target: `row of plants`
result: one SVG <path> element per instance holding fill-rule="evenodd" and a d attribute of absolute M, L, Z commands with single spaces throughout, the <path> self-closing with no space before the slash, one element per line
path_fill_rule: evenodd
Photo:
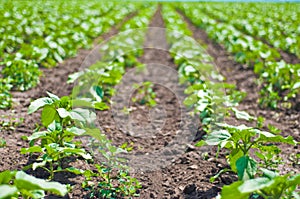
<path fill-rule="evenodd" d="M 71 185 L 63 185 L 57 182 L 48 182 L 48 180 L 54 180 L 57 173 L 66 172 L 84 176 L 85 180 L 83 181 L 82 186 L 89 193 L 87 197 L 94 198 L 114 198 L 138 196 L 137 191 L 141 186 L 138 181 L 130 176 L 126 165 L 126 161 L 117 157 L 118 154 L 127 152 L 126 146 L 116 147 L 107 138 L 95 125 L 96 113 L 92 111 L 94 108 L 98 110 L 104 110 L 109 108 L 110 102 L 109 98 L 114 94 L 113 87 L 121 80 L 126 68 L 141 65 L 135 58 L 143 52 L 141 51 L 128 51 L 128 44 L 135 45 L 137 49 L 141 49 L 144 41 L 145 31 L 129 41 L 125 35 L 129 36 L 126 30 L 123 35 L 112 38 L 100 48 L 102 53 L 101 61 L 93 65 L 88 69 L 74 74 L 70 76 L 69 82 L 73 82 L 76 80 L 78 84 L 74 88 L 72 96 L 64 96 L 60 98 L 49 92 L 47 97 L 40 98 L 32 102 L 28 109 L 29 115 L 41 109 L 40 125 L 32 135 L 23 137 L 29 142 L 29 147 L 20 149 L 22 154 L 27 154 L 36 155 L 35 161 L 22 169 L 25 170 L 31 169 L 34 171 L 38 169 L 42 169 L 49 175 L 47 180 L 37 179 L 21 171 L 4 171 L 2 174 L 4 180 L 2 181 L 4 193 L 3 198 L 17 197 L 21 196 L 25 198 L 42 198 L 47 194 L 51 193 L 63 196 L 72 190 Z M 147 4 L 136 16 L 124 23 L 121 29 L 134 28 L 143 28 L 147 27 L 150 19 L 154 13 L 155 7 L 151 4 Z M 76 168 L 70 165 L 75 159 L 82 159 L 87 164 L 91 165 L 91 169 Z M 85 136 L 89 137 L 88 141 L 89 151 L 85 149 L 80 138 Z M 89 93 L 82 95 L 81 91 L 88 87 Z M 99 158 L 99 153 L 103 159 Z M 19 184 L 21 179 L 23 184 Z"/>
<path fill-rule="evenodd" d="M 167 40 L 170 45 L 170 49 L 169 50 L 173 58 L 175 63 L 178 67 L 179 82 L 187 87 L 184 94 L 187 94 L 184 104 L 188 107 L 192 108 L 193 114 L 199 116 L 204 131 L 210 132 L 212 127 L 211 124 L 218 121 L 222 121 L 226 114 L 226 110 L 229 109 L 233 112 L 235 116 L 239 117 L 243 114 L 247 116 L 247 113 L 239 111 L 235 108 L 242 99 L 245 94 L 236 90 L 234 85 L 223 83 L 224 77 L 217 71 L 213 62 L 213 58 L 206 52 L 205 48 L 191 37 L 192 33 L 189 29 L 186 23 L 174 9 L 174 8 L 166 4 L 163 8 L 163 18 L 165 22 L 167 30 Z"/>
<path fill-rule="evenodd" d="M 140 10 L 138 14 L 123 24 L 120 28 L 121 32 L 117 35 L 102 43 L 99 48 L 101 59 L 96 63 L 89 67 L 71 75 L 69 77 L 68 83 L 76 83 L 73 89 L 72 95 L 77 98 L 86 99 L 91 102 L 96 109 L 101 110 L 109 109 L 110 97 L 116 93 L 114 88 L 121 80 L 123 75 L 126 71 L 126 68 L 135 67 L 142 69 L 145 66 L 136 59 L 143 54 L 143 46 L 148 24 L 149 24 L 150 20 L 154 13 L 156 7 L 151 4 L 144 4 L 145 8 Z M 83 93 L 82 91 L 88 91 Z"/>
<path fill-rule="evenodd" d="M 109 99 L 114 93 L 113 88 L 121 79 L 125 71 L 126 67 L 141 66 L 141 64 L 135 59 L 142 54 L 142 48 L 146 32 L 145 29 L 140 35 L 136 35 L 128 40 L 128 30 L 113 38 L 102 46 L 101 50 L 103 55 L 100 61 L 93 65 L 88 69 L 71 75 L 69 79 L 70 83 L 75 81 L 80 82 L 74 87 L 72 96 L 64 96 L 60 98 L 54 94 L 48 93 L 48 97 L 39 98 L 31 103 L 28 109 L 29 115 L 41 109 L 41 124 L 32 135 L 23 137 L 29 142 L 29 147 L 21 149 L 22 154 L 38 155 L 33 163 L 23 168 L 23 170 L 31 169 L 34 171 L 38 169 L 43 169 L 48 175 L 48 180 L 38 179 L 21 171 L 5 171 L 2 173 L 3 179 L 1 185 L 4 191 L 0 198 L 8 198 L 21 196 L 25 198 L 42 198 L 47 194 L 51 193 L 63 196 L 72 190 L 71 185 L 63 185 L 57 182 L 47 182 L 50 180 L 55 180 L 55 174 L 62 172 L 66 172 L 73 173 L 77 175 L 83 175 L 85 179 L 81 186 L 90 193 L 88 197 L 115 198 L 137 196 L 137 190 L 142 187 L 139 182 L 134 178 L 130 177 L 128 169 L 125 165 L 126 161 L 117 157 L 117 154 L 127 152 L 126 147 L 119 148 L 114 146 L 108 138 L 95 126 L 96 114 L 89 108 L 94 108 L 98 110 L 104 110 L 109 108 L 110 101 Z M 155 10 L 153 5 L 147 4 L 137 15 L 123 24 L 120 30 L 126 30 L 129 28 L 146 28 Z M 95 168 L 90 170 L 70 166 L 74 158 L 83 160 Z M 90 151 L 85 150 L 80 137 L 89 136 L 88 144 Z M 81 95 L 80 91 L 84 90 L 89 85 L 89 94 Z M 103 161 L 95 161 L 95 154 L 101 154 Z M 136 51 L 130 51 L 135 44 Z M 135 34 L 133 29 L 131 34 Z"/>
<path fill-rule="evenodd" d="M 193 23 L 199 27 L 205 29 L 205 30 L 210 38 L 224 45 L 227 50 L 233 54 L 236 61 L 254 69 L 254 72 L 259 76 L 260 84 L 262 85 L 260 103 L 262 105 L 266 105 L 272 108 L 278 108 L 278 102 L 284 100 L 295 99 L 299 93 L 300 86 L 299 79 L 300 64 L 289 64 L 282 60 L 280 60 L 280 55 L 278 51 L 270 47 L 259 40 L 255 40 L 254 38 L 243 33 L 235 28 L 233 24 L 219 22 L 203 12 L 203 8 L 199 5 L 187 4 L 181 4 L 180 8 Z"/>
<path fill-rule="evenodd" d="M 0 88 L 1 96 L 0 108 L 9 108 L 12 104 L 11 96 L 9 91 L 13 89 L 22 91 L 27 90 L 37 85 L 42 74 L 40 67 L 53 67 L 68 57 L 75 56 L 78 49 L 91 47 L 93 43 L 93 39 L 106 32 L 114 25 L 120 22 L 125 16 L 134 11 L 141 5 L 137 4 L 128 4 L 124 5 L 107 2 L 103 3 L 93 1 L 83 4 L 79 1 L 71 2 L 25 2 L 21 4 L 16 4 L 10 1 L 3 1 L 0 8 L 2 25 L 0 29 L 1 34 L 0 39 L 0 48 L 1 84 L 6 85 Z"/>
<path fill-rule="evenodd" d="M 225 4 L 209 4 L 205 6 L 205 12 L 214 16 L 220 21 L 232 24 L 237 28 L 244 31 L 248 34 L 262 39 L 270 44 L 275 47 L 294 54 L 300 57 L 299 45 L 300 31 L 297 22 L 300 16 L 298 10 L 290 7 L 283 13 L 279 14 L 278 9 L 282 10 L 285 4 L 275 4 L 271 6 L 268 6 L 268 12 L 263 12 L 267 9 L 262 6 L 255 6 L 254 10 L 252 6 L 249 11 L 249 5 L 239 4 L 234 4 L 230 7 L 226 6 L 225 12 L 223 12 Z M 297 3 L 295 6 L 297 7 Z"/>
<path fill-rule="evenodd" d="M 168 41 L 171 45 L 171 50 L 174 60 L 179 65 L 179 76 L 185 76 L 185 82 L 189 86 L 185 91 L 188 96 L 185 101 L 186 105 L 192 107 L 204 126 L 207 134 L 204 140 L 199 141 L 196 145 L 200 147 L 204 145 L 213 145 L 218 146 L 218 151 L 223 148 L 227 149 L 228 154 L 226 158 L 231 169 L 226 168 L 218 172 L 215 176 L 211 177 L 212 182 L 225 172 L 232 172 L 238 176 L 238 180 L 230 185 L 224 186 L 217 198 L 256 198 L 260 197 L 267 198 L 300 198 L 296 191 L 300 183 L 300 174 L 291 173 L 283 175 L 279 175 L 278 166 L 283 163 L 280 157 L 280 149 L 275 143 L 283 143 L 293 145 L 299 144 L 291 136 L 285 137 L 281 136 L 279 130 L 269 125 L 269 132 L 260 129 L 264 126 L 262 117 L 255 118 L 245 112 L 237 110 L 234 106 L 241 100 L 235 97 L 234 92 L 227 94 L 220 92 L 218 84 L 222 84 L 222 78 L 212 78 L 206 73 L 213 71 L 215 67 L 210 63 L 206 63 L 203 68 L 203 62 L 201 57 L 194 56 L 184 57 L 178 62 L 180 56 L 188 49 L 192 52 L 188 53 L 194 55 L 193 51 L 198 44 L 194 41 L 182 43 L 182 41 L 186 41 L 184 33 L 191 34 L 183 20 L 172 8 L 165 6 L 163 14 L 167 29 L 174 27 L 177 33 L 171 30 L 167 31 L 167 35 Z M 238 126 L 230 125 L 220 120 L 220 111 L 222 108 L 223 118 L 228 116 L 230 112 L 234 112 L 235 117 L 239 120 L 256 120 L 257 125 L 254 127 L 250 127 L 243 124 Z M 173 45 L 179 46 L 176 52 L 172 52 Z M 194 58 L 198 58 L 198 62 L 190 63 Z M 222 88 L 227 88 L 225 83 Z M 206 53 L 202 49 L 201 53 Z M 233 86 L 226 85 L 230 88 Z M 217 113 L 217 116 L 212 116 Z"/>

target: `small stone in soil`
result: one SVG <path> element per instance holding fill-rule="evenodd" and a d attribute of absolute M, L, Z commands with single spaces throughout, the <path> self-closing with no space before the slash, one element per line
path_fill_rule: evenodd
<path fill-rule="evenodd" d="M 189 169 L 196 170 L 198 169 L 198 166 L 196 165 L 192 165 L 188 167 Z"/>
<path fill-rule="evenodd" d="M 156 193 L 152 193 L 154 192 L 150 193 L 150 198 L 157 198 L 157 197 Z"/>
<path fill-rule="evenodd" d="M 183 191 L 185 195 L 186 194 L 189 194 L 195 191 L 196 187 L 196 185 L 194 184 L 190 184 L 186 186 Z"/>

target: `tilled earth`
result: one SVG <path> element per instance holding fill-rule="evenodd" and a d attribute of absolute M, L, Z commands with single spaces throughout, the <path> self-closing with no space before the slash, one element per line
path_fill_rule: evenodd
<path fill-rule="evenodd" d="M 122 129 L 111 111 L 105 111 L 97 112 L 97 116 L 101 130 L 117 145 L 125 143 L 133 143 L 133 154 L 130 158 L 132 170 L 131 175 L 139 180 L 142 185 L 139 198 L 214 198 L 220 191 L 223 185 L 231 183 L 237 179 L 235 175 L 228 173 L 221 176 L 213 183 L 209 182 L 210 177 L 216 174 L 220 169 L 228 167 L 225 158 L 226 152 L 221 153 L 218 159 L 215 160 L 216 148 L 212 147 L 198 148 L 193 147 L 193 138 L 197 137 L 197 129 L 193 128 L 187 136 L 191 138 L 182 146 L 174 145 L 175 147 L 168 151 L 171 142 L 178 137 L 182 136 L 182 129 L 187 129 L 189 124 L 182 120 L 182 114 L 180 107 L 181 99 L 169 88 L 177 84 L 177 76 L 170 76 L 153 72 L 152 76 L 162 76 L 161 81 L 169 81 L 173 84 L 168 85 L 156 84 L 154 88 L 158 104 L 156 109 L 150 109 L 132 102 L 130 104 L 132 109 L 130 116 L 133 122 L 132 128 L 137 131 L 141 127 L 142 132 L 148 132 L 143 136 L 136 136 L 137 132 Z M 3 128 L 0 136 L 6 139 L 7 146 L 0 149 L 0 170 L 13 169 L 21 169 L 33 159 L 29 155 L 20 155 L 20 148 L 29 146 L 27 142 L 22 140 L 22 136 L 31 134 L 39 120 L 39 113 L 28 115 L 27 111 L 30 101 L 46 95 L 46 90 L 59 96 L 68 95 L 72 92 L 72 84 L 67 84 L 68 75 L 78 71 L 82 66 L 83 61 L 90 57 L 92 50 L 80 50 L 77 56 L 66 60 L 54 69 L 43 69 L 44 74 L 38 87 L 26 92 L 13 92 L 14 106 L 12 110 L 0 110 L 0 114 L 8 118 L 1 118 L 3 121 L 13 117 L 24 118 L 23 122 L 17 125 L 14 130 Z M 256 76 L 252 71 L 234 62 L 230 55 L 223 47 L 211 41 L 207 36 L 205 32 L 192 25 L 189 20 L 185 19 L 193 33 L 194 39 L 207 45 L 207 51 L 215 60 L 215 64 L 220 73 L 226 77 L 227 82 L 237 85 L 237 89 L 246 92 L 247 96 L 242 102 L 238 108 L 256 116 L 262 116 L 266 118 L 266 123 L 271 124 L 282 130 L 284 136 L 291 135 L 300 142 L 299 133 L 300 112 L 295 110 L 270 110 L 262 109 L 257 105 L 259 88 L 256 83 Z M 138 59 L 142 63 L 155 66 L 167 66 L 176 71 L 176 67 L 168 51 L 149 47 L 159 45 L 164 49 L 168 48 L 163 30 L 155 33 L 155 29 L 149 29 L 145 41 L 144 54 Z M 55 180 L 60 182 L 73 184 L 75 189 L 65 198 L 86 198 L 88 193 L 81 188 L 82 177 L 63 173 L 55 176 Z M 299 173 L 300 167 L 289 160 L 290 154 L 300 152 L 299 146 L 293 147 L 282 145 L 285 166 L 281 169 L 283 173 L 291 170 Z M 164 24 L 159 8 L 148 26 L 164 28 Z M 83 169 L 92 169 L 90 165 L 81 160 L 74 160 L 73 165 Z M 118 33 L 118 25 L 108 33 L 100 37 L 104 40 Z M 41 171 L 28 171 L 38 177 L 44 178 L 48 176 Z M 228 122 L 234 124 L 242 123 L 231 118 Z M 136 82 L 135 76 L 129 76 L 129 81 Z M 148 77 L 138 79 L 138 81 L 145 81 Z M 47 198 L 55 198 L 53 195 Z"/>

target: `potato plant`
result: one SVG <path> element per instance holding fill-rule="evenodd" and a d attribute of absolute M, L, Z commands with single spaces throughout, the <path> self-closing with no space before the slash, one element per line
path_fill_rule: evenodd
<path fill-rule="evenodd" d="M 40 98 L 32 102 L 27 112 L 30 114 L 42 108 L 41 116 L 42 128 L 46 128 L 46 130 L 35 132 L 30 136 L 27 137 L 30 147 L 21 149 L 21 153 L 39 153 L 40 155 L 35 162 L 31 166 L 33 170 L 40 167 L 47 171 L 49 174 L 49 179 L 53 179 L 55 173 L 65 171 L 74 172 L 75 168 L 63 168 L 62 165 L 63 160 L 68 157 L 75 156 L 81 157 L 87 160 L 91 160 L 92 159 L 91 155 L 82 148 L 79 143 L 74 141 L 74 137 L 82 135 L 85 131 L 95 120 L 95 114 L 87 109 L 77 108 L 72 109 L 72 102 L 69 97 L 65 96 L 60 98 L 53 94 L 48 93 L 49 97 Z M 40 140 L 40 144 L 36 145 L 37 140 Z"/>
<path fill-rule="evenodd" d="M 109 2 L 88 2 L 84 4 L 77 2 L 73 2 L 71 7 L 69 2 L 46 2 L 42 3 L 38 2 L 24 2 L 20 4 L 5 1 L 0 3 L 1 21 L 0 51 L 1 82 L 5 82 L 8 78 L 11 79 L 6 87 L 4 95 L 0 97 L 0 108 L 9 108 L 11 105 L 11 97 L 9 93 L 11 84 L 15 89 L 23 91 L 34 87 L 38 84 L 41 73 L 39 67 L 51 68 L 62 62 L 66 58 L 76 55 L 78 48 L 88 48 L 92 47 L 93 39 L 106 32 L 113 26 L 119 23 L 125 16 L 139 8 L 141 5 L 137 3 L 124 4 L 122 5 Z"/>
<path fill-rule="evenodd" d="M 201 72 L 204 67 L 198 67 L 188 62 L 196 56 L 188 58 L 190 59 L 184 59 L 184 46 L 188 44 L 180 45 L 183 39 L 178 40 L 179 34 L 172 35 L 167 33 L 167 38 L 172 45 L 171 50 L 176 46 L 177 54 L 173 52 L 175 61 L 180 66 L 179 71 L 182 82 L 188 82 L 189 87 L 184 92 L 189 95 L 185 100 L 184 104 L 195 109 L 195 113 L 199 116 L 207 134 L 206 139 L 201 141 L 196 144 L 197 146 L 208 145 L 215 145 L 221 148 L 225 148 L 229 150 L 229 154 L 227 160 L 231 168 L 222 170 L 217 175 L 212 177 L 211 182 L 217 178 L 224 172 L 232 171 L 238 175 L 238 182 L 223 187 L 222 192 L 219 198 L 249 198 L 251 194 L 254 198 L 260 196 L 265 198 L 298 197 L 295 191 L 300 182 L 299 175 L 288 174 L 283 176 L 276 173 L 278 165 L 282 163 L 279 156 L 280 150 L 274 143 L 284 143 L 294 145 L 299 144 L 290 136 L 286 137 L 282 137 L 274 127 L 269 126 L 270 132 L 264 131 L 257 129 L 263 126 L 263 117 L 256 118 L 243 111 L 238 110 L 235 106 L 243 99 L 244 94 L 235 90 L 235 86 L 224 84 L 221 87 L 231 91 L 227 94 L 221 93 L 219 89 L 218 84 L 211 81 L 213 74 L 209 80 L 205 79 L 207 71 L 213 71 L 213 69 Z M 238 126 L 234 126 L 223 123 L 218 123 L 218 119 L 213 117 L 214 115 L 221 116 L 216 111 L 218 106 L 223 106 L 222 112 L 224 117 L 230 115 L 229 112 L 233 112 L 234 116 L 239 120 L 245 120 L 247 121 L 256 120 L 258 128 L 254 128 L 243 125 Z M 168 10 L 168 14 L 165 15 L 166 26 L 175 27 L 178 32 L 190 34 L 180 20 L 180 17 Z M 174 25 L 175 20 L 179 25 Z M 213 77 L 218 77 L 216 72 Z M 194 49 L 190 46 L 189 50 Z M 207 23 L 204 17 L 203 21 Z M 221 77 L 218 81 L 222 81 Z"/>
<path fill-rule="evenodd" d="M 150 107 L 152 107 L 156 106 L 157 103 L 155 99 L 156 98 L 156 94 L 154 90 L 153 89 L 154 86 L 152 82 L 148 81 L 145 82 L 144 81 L 141 85 L 139 84 L 134 84 L 133 86 L 136 90 L 137 88 L 137 95 L 131 98 L 133 102 L 138 102 L 139 104 L 144 105 L 144 104 Z"/>
<path fill-rule="evenodd" d="M 218 15 L 219 12 L 214 12 L 210 9 L 210 5 L 206 6 L 198 6 L 199 10 L 194 8 L 198 7 L 190 4 L 183 4 L 179 6 L 185 14 L 195 25 L 205 29 L 209 37 L 214 40 L 225 46 L 225 48 L 234 56 L 235 61 L 245 65 L 248 67 L 253 68 L 254 72 L 258 75 L 260 80 L 259 82 L 262 87 L 261 93 L 260 104 L 263 106 L 267 106 L 274 109 L 280 107 L 279 102 L 286 101 L 296 98 L 299 91 L 299 64 L 289 64 L 284 61 L 277 49 L 270 47 L 262 41 L 251 36 L 244 34 L 243 31 L 236 28 L 232 15 L 226 15 L 222 14 Z M 220 23 L 217 17 L 213 18 L 212 15 L 217 15 L 223 19 Z M 246 28 L 249 28 L 249 25 L 245 25 Z"/>
<path fill-rule="evenodd" d="M 9 171 L 7 170 L 0 173 L 0 199 L 16 199 L 21 197 L 25 199 L 29 199 L 30 198 L 35 199 L 44 198 L 46 193 L 52 193 L 57 195 L 62 196 L 66 195 L 68 191 L 66 185 L 63 185 L 57 182 L 49 182 L 43 179 L 39 179 L 29 175 L 22 171 Z"/>

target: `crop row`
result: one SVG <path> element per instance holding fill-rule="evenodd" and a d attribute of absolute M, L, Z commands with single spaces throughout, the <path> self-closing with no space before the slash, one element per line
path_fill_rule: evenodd
<path fill-rule="evenodd" d="M 263 105 L 267 105 L 273 108 L 278 107 L 278 101 L 282 100 L 282 99 L 286 101 L 291 98 L 296 98 L 300 88 L 299 76 L 300 72 L 300 64 L 289 64 L 282 60 L 278 61 L 281 57 L 279 52 L 273 48 L 270 47 L 261 41 L 253 38 L 236 29 L 234 25 L 228 22 L 228 23 L 218 21 L 205 13 L 200 5 L 182 4 L 181 9 L 192 22 L 199 27 L 204 28 L 210 38 L 224 45 L 227 50 L 233 54 L 236 61 L 240 63 L 245 64 L 249 67 L 254 68 L 254 72 L 259 76 L 262 86 L 260 103 Z"/>
<path fill-rule="evenodd" d="M 155 10 L 155 6 L 147 4 L 146 8 L 142 8 L 138 14 L 123 24 L 121 29 L 132 28 L 146 28 L 139 34 L 132 33 L 133 37 L 128 38 L 128 31 L 121 33 L 102 45 L 100 49 L 101 56 L 101 60 L 87 69 L 70 76 L 69 82 L 76 81 L 78 84 L 74 88 L 72 96 L 65 96 L 59 97 L 49 92 L 47 97 L 37 99 L 30 104 L 28 111 L 29 114 L 41 110 L 40 126 L 38 131 L 27 137 L 30 147 L 21 149 L 21 154 L 34 153 L 39 155 L 32 164 L 25 166 L 22 170 L 42 168 L 49 174 L 49 180 L 53 180 L 56 173 L 63 172 L 69 172 L 78 175 L 83 175 L 85 179 L 82 184 L 82 187 L 90 192 L 90 197 L 97 196 L 105 198 L 117 198 L 136 195 L 137 189 L 141 187 L 139 182 L 136 179 L 129 176 L 128 170 L 121 159 L 117 158 L 116 154 L 127 151 L 126 147 L 120 148 L 116 147 L 106 138 L 105 134 L 95 127 L 96 114 L 89 109 L 92 107 L 99 110 L 109 109 L 110 96 L 114 94 L 113 86 L 119 83 L 122 76 L 125 72 L 126 67 L 131 67 L 139 65 L 136 58 L 142 54 L 142 50 L 136 51 L 129 51 L 128 45 L 133 45 L 138 49 L 142 48 L 148 24 Z M 71 190 L 71 186 L 67 186 L 54 182 L 48 182 L 44 180 L 37 179 L 22 172 L 8 171 L 0 172 L 1 187 L 4 191 L 0 198 L 7 198 L 20 196 L 34 198 L 44 198 L 46 191 L 59 195 L 64 195 Z M 71 166 L 65 166 L 64 162 L 71 157 L 81 158 L 96 168 L 92 170 L 85 170 Z M 84 135 L 92 137 L 88 144 L 94 149 L 90 151 L 85 150 L 81 143 L 76 138 Z M 100 153 L 107 160 L 100 164 L 95 164 L 93 160 L 94 153 Z M 81 90 L 87 88 L 88 93 L 80 93 Z M 20 179 L 28 185 L 19 185 Z M 97 179 L 98 183 L 92 184 Z M 117 176 L 112 177 L 112 173 Z"/>
<path fill-rule="evenodd" d="M 239 29 L 245 31 L 246 33 L 256 37 L 262 38 L 262 39 L 275 47 L 294 54 L 300 57 L 299 45 L 300 31 L 298 24 L 300 17 L 299 13 L 295 10 L 290 8 L 283 13 L 285 14 L 278 14 L 275 9 L 283 5 L 270 7 L 271 12 L 262 12 L 262 8 L 259 8 L 259 6 L 255 6 L 255 10 L 253 9 L 247 10 L 250 8 L 246 5 L 240 4 L 234 5 L 231 7 L 222 8 L 222 4 L 213 4 L 213 6 L 206 6 L 205 10 L 208 14 L 212 14 L 216 18 L 224 22 L 232 24 Z M 277 15 L 284 18 L 278 19 Z"/>
<path fill-rule="evenodd" d="M 188 87 L 185 92 L 188 96 L 185 101 L 186 105 L 194 108 L 194 112 L 199 116 L 207 134 L 206 138 L 198 143 L 197 146 L 208 145 L 215 145 L 221 148 L 226 148 L 229 152 L 227 159 L 231 169 L 224 169 L 210 179 L 213 181 L 220 176 L 223 172 L 232 172 L 237 174 L 238 180 L 230 185 L 224 186 L 218 198 L 249 198 L 250 196 L 268 198 L 282 198 L 299 197 L 295 190 L 300 183 L 300 175 L 288 174 L 282 176 L 278 174 L 277 168 L 280 163 L 279 158 L 280 149 L 273 143 L 287 143 L 295 146 L 298 143 L 290 136 L 285 138 L 279 135 L 275 131 L 270 128 L 270 132 L 259 130 L 263 125 L 262 118 L 255 118 L 244 112 L 236 109 L 237 102 L 233 94 L 227 94 L 220 92 L 220 86 L 225 89 L 227 84 L 222 84 L 222 79 L 220 75 L 216 75 L 213 64 L 209 62 L 210 58 L 199 44 L 186 36 L 191 36 L 190 30 L 188 30 L 187 25 L 175 10 L 165 5 L 163 14 L 167 29 L 167 38 L 171 46 L 170 50 L 176 63 L 179 68 L 179 77 L 181 77 L 182 83 L 186 83 Z M 243 125 L 235 126 L 224 123 L 217 117 L 213 117 L 214 113 L 220 116 L 220 112 L 216 111 L 224 106 L 224 117 L 228 116 L 229 111 L 233 111 L 237 120 L 257 120 L 257 127 L 250 127 Z"/>
<path fill-rule="evenodd" d="M 11 107 L 11 96 L 8 90 L 12 89 L 24 91 L 29 89 L 37 85 L 42 74 L 39 67 L 53 67 L 68 57 L 76 55 L 77 49 L 91 47 L 94 38 L 108 31 L 114 25 L 118 23 L 127 15 L 137 9 L 141 5 L 135 4 L 128 4 L 124 5 L 109 3 L 104 3 L 91 2 L 82 6 L 80 2 L 74 2 L 72 9 L 64 9 L 70 4 L 66 3 L 46 2 L 45 4 L 29 2 L 25 2 L 19 5 L 9 2 L 2 2 L 1 10 L 1 20 L 2 26 L 0 30 L 2 32 L 0 38 L 1 68 L 0 85 L 1 83 L 0 108 Z M 30 6 L 32 9 L 25 9 Z"/>

